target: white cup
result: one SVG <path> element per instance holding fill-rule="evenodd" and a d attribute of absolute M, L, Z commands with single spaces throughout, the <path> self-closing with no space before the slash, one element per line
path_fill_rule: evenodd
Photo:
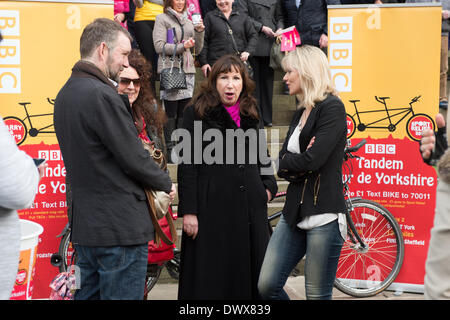
<path fill-rule="evenodd" d="M 199 24 L 201 19 L 201 15 L 198 13 L 193 13 L 191 16 L 193 24 L 196 25 L 198 25 Z"/>

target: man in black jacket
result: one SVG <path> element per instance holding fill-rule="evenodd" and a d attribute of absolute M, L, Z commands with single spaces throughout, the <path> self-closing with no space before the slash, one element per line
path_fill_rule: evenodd
<path fill-rule="evenodd" d="M 173 197 L 175 192 L 169 176 L 159 168 L 142 146 L 132 119 L 128 98 L 119 96 L 113 83 L 117 82 L 120 71 L 129 66 L 127 55 L 131 52 L 130 36 L 128 32 L 112 20 L 100 18 L 88 25 L 83 31 L 80 41 L 81 60 L 74 65 L 71 76 L 58 94 L 55 102 L 54 121 L 55 129 L 67 172 L 67 179 L 70 184 L 72 196 L 71 217 L 72 239 L 77 255 L 77 264 L 81 272 L 81 288 L 75 293 L 75 299 L 143 299 L 148 250 L 148 242 L 154 238 L 154 231 L 147 206 L 143 187 L 168 192 Z"/>

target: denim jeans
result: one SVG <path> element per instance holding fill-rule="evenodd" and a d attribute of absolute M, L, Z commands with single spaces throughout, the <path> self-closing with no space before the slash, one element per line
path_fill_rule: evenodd
<path fill-rule="evenodd" d="M 81 276 L 80 283 L 80 289 L 76 291 L 74 300 L 142 300 L 144 295 L 145 277 L 146 277 L 148 250 L 148 244 L 143 245 L 108 247 L 92 247 L 75 245 L 77 257 L 76 265 L 79 267 Z"/>
<path fill-rule="evenodd" d="M 338 221 L 335 220 L 325 225 L 308 230 L 303 230 L 296 227 L 294 229 L 290 228 L 282 215 L 271 237 L 260 273 L 258 285 L 259 293 L 263 299 L 290 300 L 283 288 L 289 275 L 306 253 L 305 268 L 305 290 L 307 299 L 314 299 L 331 300 L 333 285 L 335 278 L 337 266 L 343 242 L 339 229 Z"/>

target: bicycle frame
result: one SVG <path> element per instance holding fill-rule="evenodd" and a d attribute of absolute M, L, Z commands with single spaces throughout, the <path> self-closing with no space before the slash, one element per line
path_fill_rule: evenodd
<path fill-rule="evenodd" d="M 364 129 L 368 128 L 373 129 L 387 129 L 390 131 L 394 131 L 397 125 L 410 114 L 415 115 L 413 109 L 412 104 L 418 101 L 420 96 L 414 97 L 409 103 L 409 107 L 403 108 L 387 108 L 386 100 L 391 97 L 381 97 L 375 96 L 376 101 L 384 105 L 383 109 L 364 111 L 358 111 L 356 103 L 361 100 L 349 100 L 353 104 L 356 112 L 352 117 L 356 116 L 358 122 L 357 126 L 364 126 Z M 386 112 L 387 116 L 383 118 L 379 119 L 367 124 L 363 124 L 361 120 L 360 114 L 367 113 L 378 113 L 381 112 Z M 376 125 L 385 120 L 389 120 L 389 125 L 387 126 Z M 396 122 L 394 124 L 391 118 L 402 115 L 404 115 Z M 398 112 L 390 115 L 390 111 Z"/>
<path fill-rule="evenodd" d="M 47 126 L 43 127 L 39 129 L 35 128 L 32 123 L 31 118 L 33 118 L 45 116 L 51 116 L 54 114 L 52 113 L 40 114 L 34 115 L 30 115 L 27 109 L 27 105 L 31 104 L 31 102 L 19 102 L 18 104 L 24 107 L 25 112 L 26 116 L 22 121 L 25 122 L 25 120 L 27 120 L 30 127 L 29 132 L 30 136 L 34 137 L 38 135 L 40 133 L 56 133 L 53 131 L 47 131 L 45 130 L 53 126 L 53 123 Z M 47 97 L 48 102 L 53 105 L 52 100 L 48 99 Z"/>

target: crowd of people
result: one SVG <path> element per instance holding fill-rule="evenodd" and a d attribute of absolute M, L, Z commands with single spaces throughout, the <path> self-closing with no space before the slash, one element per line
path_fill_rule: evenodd
<path fill-rule="evenodd" d="M 307 299 L 330 299 L 340 252 L 346 233 L 345 202 L 342 190 L 342 165 L 346 136 L 346 113 L 332 80 L 327 58 L 327 4 L 378 3 L 382 1 L 230 0 L 201 1 L 202 18 L 194 22 L 188 18 L 186 0 L 115 0 L 114 19 L 98 18 L 84 28 L 80 40 L 80 60 L 75 63 L 70 77 L 55 99 L 54 125 L 67 173 L 67 182 L 70 187 L 70 222 L 80 275 L 81 288 L 76 291 L 75 300 L 102 299 L 143 299 L 149 242 L 155 238 L 155 229 L 150 218 L 145 188 L 165 192 L 174 200 L 177 190 L 167 171 L 158 165 L 143 146 L 150 142 L 163 151 L 166 160 L 178 164 L 178 215 L 183 218 L 182 249 L 178 298 L 183 299 L 290 299 L 283 289 L 290 272 L 305 255 L 305 285 Z M 281 29 L 295 24 L 303 43 L 283 58 L 284 81 L 299 107 L 294 115 L 280 152 L 277 175 L 289 182 L 283 214 L 272 236 L 267 220 L 268 204 L 278 191 L 263 129 L 272 126 L 273 71 L 269 65 L 270 49 Z M 37 168 L 26 154 L 19 150 L 0 121 L 0 161 L 0 244 L 19 235 L 17 209 L 28 206 L 33 200 L 44 165 Z M 6 299 L 11 291 L 17 268 L 17 247 L 0 245 L 0 299 Z M 161 88 L 157 97 L 156 83 L 167 64 L 180 65 L 185 75 L 186 87 L 179 89 Z M 439 198 L 448 197 L 448 180 L 438 186 L 438 211 L 435 224 L 446 225 L 437 219 L 447 219 L 448 202 Z M 421 147 L 423 159 L 429 159 L 435 144 L 434 132 L 425 132 Z M 201 69 L 206 79 L 194 95 L 196 67 Z M 447 235 L 434 231 L 431 245 Z M 439 261 L 430 259 L 427 265 L 430 270 Z M 435 287 L 435 279 L 430 274 L 426 281 Z M 439 257 L 440 247 L 430 254 Z M 190 147 L 176 150 L 176 144 Z M 448 166 L 441 161 L 444 174 Z M 430 297 L 443 296 L 433 292 Z"/>

